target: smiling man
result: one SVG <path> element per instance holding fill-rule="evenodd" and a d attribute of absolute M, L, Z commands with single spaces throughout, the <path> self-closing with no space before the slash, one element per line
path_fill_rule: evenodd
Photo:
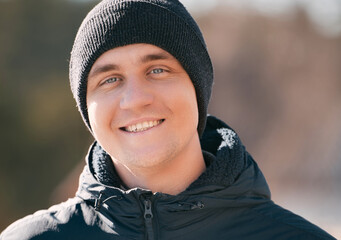
<path fill-rule="evenodd" d="M 0 240 L 78 239 L 253 239 L 335 239 L 324 231 L 300 217 L 278 206 L 271 201 L 268 186 L 256 163 L 248 153 L 235 132 L 223 122 L 212 116 L 207 116 L 207 108 L 211 93 L 213 78 L 213 70 L 203 37 L 196 23 L 180 2 L 176 0 L 104 0 L 91 10 L 81 25 L 75 40 L 70 61 L 70 81 L 72 90 L 82 117 L 95 139 L 86 158 L 87 163 L 80 178 L 79 189 L 73 199 L 21 219 L 6 229 L 0 236 Z"/>

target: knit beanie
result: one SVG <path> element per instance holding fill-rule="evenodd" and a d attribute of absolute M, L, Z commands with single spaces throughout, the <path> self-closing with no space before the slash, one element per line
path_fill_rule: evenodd
<path fill-rule="evenodd" d="M 71 54 L 69 74 L 71 89 L 79 110 L 85 123 L 91 131 L 87 108 L 86 98 L 87 90 L 87 80 L 90 69 L 96 60 L 105 52 L 111 49 L 121 46 L 138 43 L 145 43 L 157 46 L 165 50 L 171 54 L 180 62 L 192 81 L 195 88 L 198 106 L 199 119 L 197 129 L 200 137 L 203 133 L 206 123 L 207 110 L 210 97 L 213 80 L 213 71 L 212 64 L 201 31 L 194 20 L 182 4 L 177 0 L 104 0 L 95 6 L 88 14 L 83 21 L 77 33 Z"/>

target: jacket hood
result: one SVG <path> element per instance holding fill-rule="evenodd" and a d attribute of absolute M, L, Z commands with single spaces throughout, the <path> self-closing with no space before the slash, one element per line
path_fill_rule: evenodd
<path fill-rule="evenodd" d="M 258 204 L 262 202 L 270 200 L 270 191 L 263 175 L 259 169 L 256 163 L 245 149 L 238 136 L 233 129 L 220 120 L 212 116 L 208 116 L 205 130 L 200 141 L 206 165 L 206 169 L 197 180 L 192 183 L 186 190 L 176 196 L 160 193 L 156 193 L 160 198 L 175 201 L 179 199 L 200 197 L 201 201 L 208 197 L 213 208 L 222 205 L 226 206 L 227 202 L 232 206 L 240 206 L 245 204 L 249 205 L 253 203 Z M 110 157 L 101 147 L 97 142 L 94 142 L 90 148 L 89 152 L 86 158 L 87 163 L 81 176 L 77 196 L 87 201 L 95 202 L 104 195 L 108 198 L 116 196 L 120 197 L 145 193 L 150 191 L 138 188 L 126 190 L 121 186 L 124 186 L 115 170 L 113 163 Z M 210 201 L 215 198 L 217 201 Z"/>

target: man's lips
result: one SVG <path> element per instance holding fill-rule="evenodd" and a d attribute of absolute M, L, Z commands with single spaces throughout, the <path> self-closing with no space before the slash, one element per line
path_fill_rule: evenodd
<path fill-rule="evenodd" d="M 142 121 L 135 124 L 133 124 L 119 128 L 122 130 L 127 132 L 131 132 L 133 133 L 145 131 L 149 129 L 157 126 L 161 124 L 164 120 L 165 119 L 160 119 L 160 120 Z"/>

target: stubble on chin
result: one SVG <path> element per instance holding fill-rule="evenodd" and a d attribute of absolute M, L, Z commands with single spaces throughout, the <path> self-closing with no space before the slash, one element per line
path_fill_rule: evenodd
<path fill-rule="evenodd" d="M 129 169 L 152 169 L 161 167 L 166 165 L 172 161 L 176 157 L 177 153 L 177 147 L 175 143 L 170 143 L 164 150 L 154 151 L 147 151 L 142 153 L 138 153 L 133 151 L 129 151 L 125 150 L 120 154 L 116 154 L 110 155 L 115 165 L 122 165 Z"/>

